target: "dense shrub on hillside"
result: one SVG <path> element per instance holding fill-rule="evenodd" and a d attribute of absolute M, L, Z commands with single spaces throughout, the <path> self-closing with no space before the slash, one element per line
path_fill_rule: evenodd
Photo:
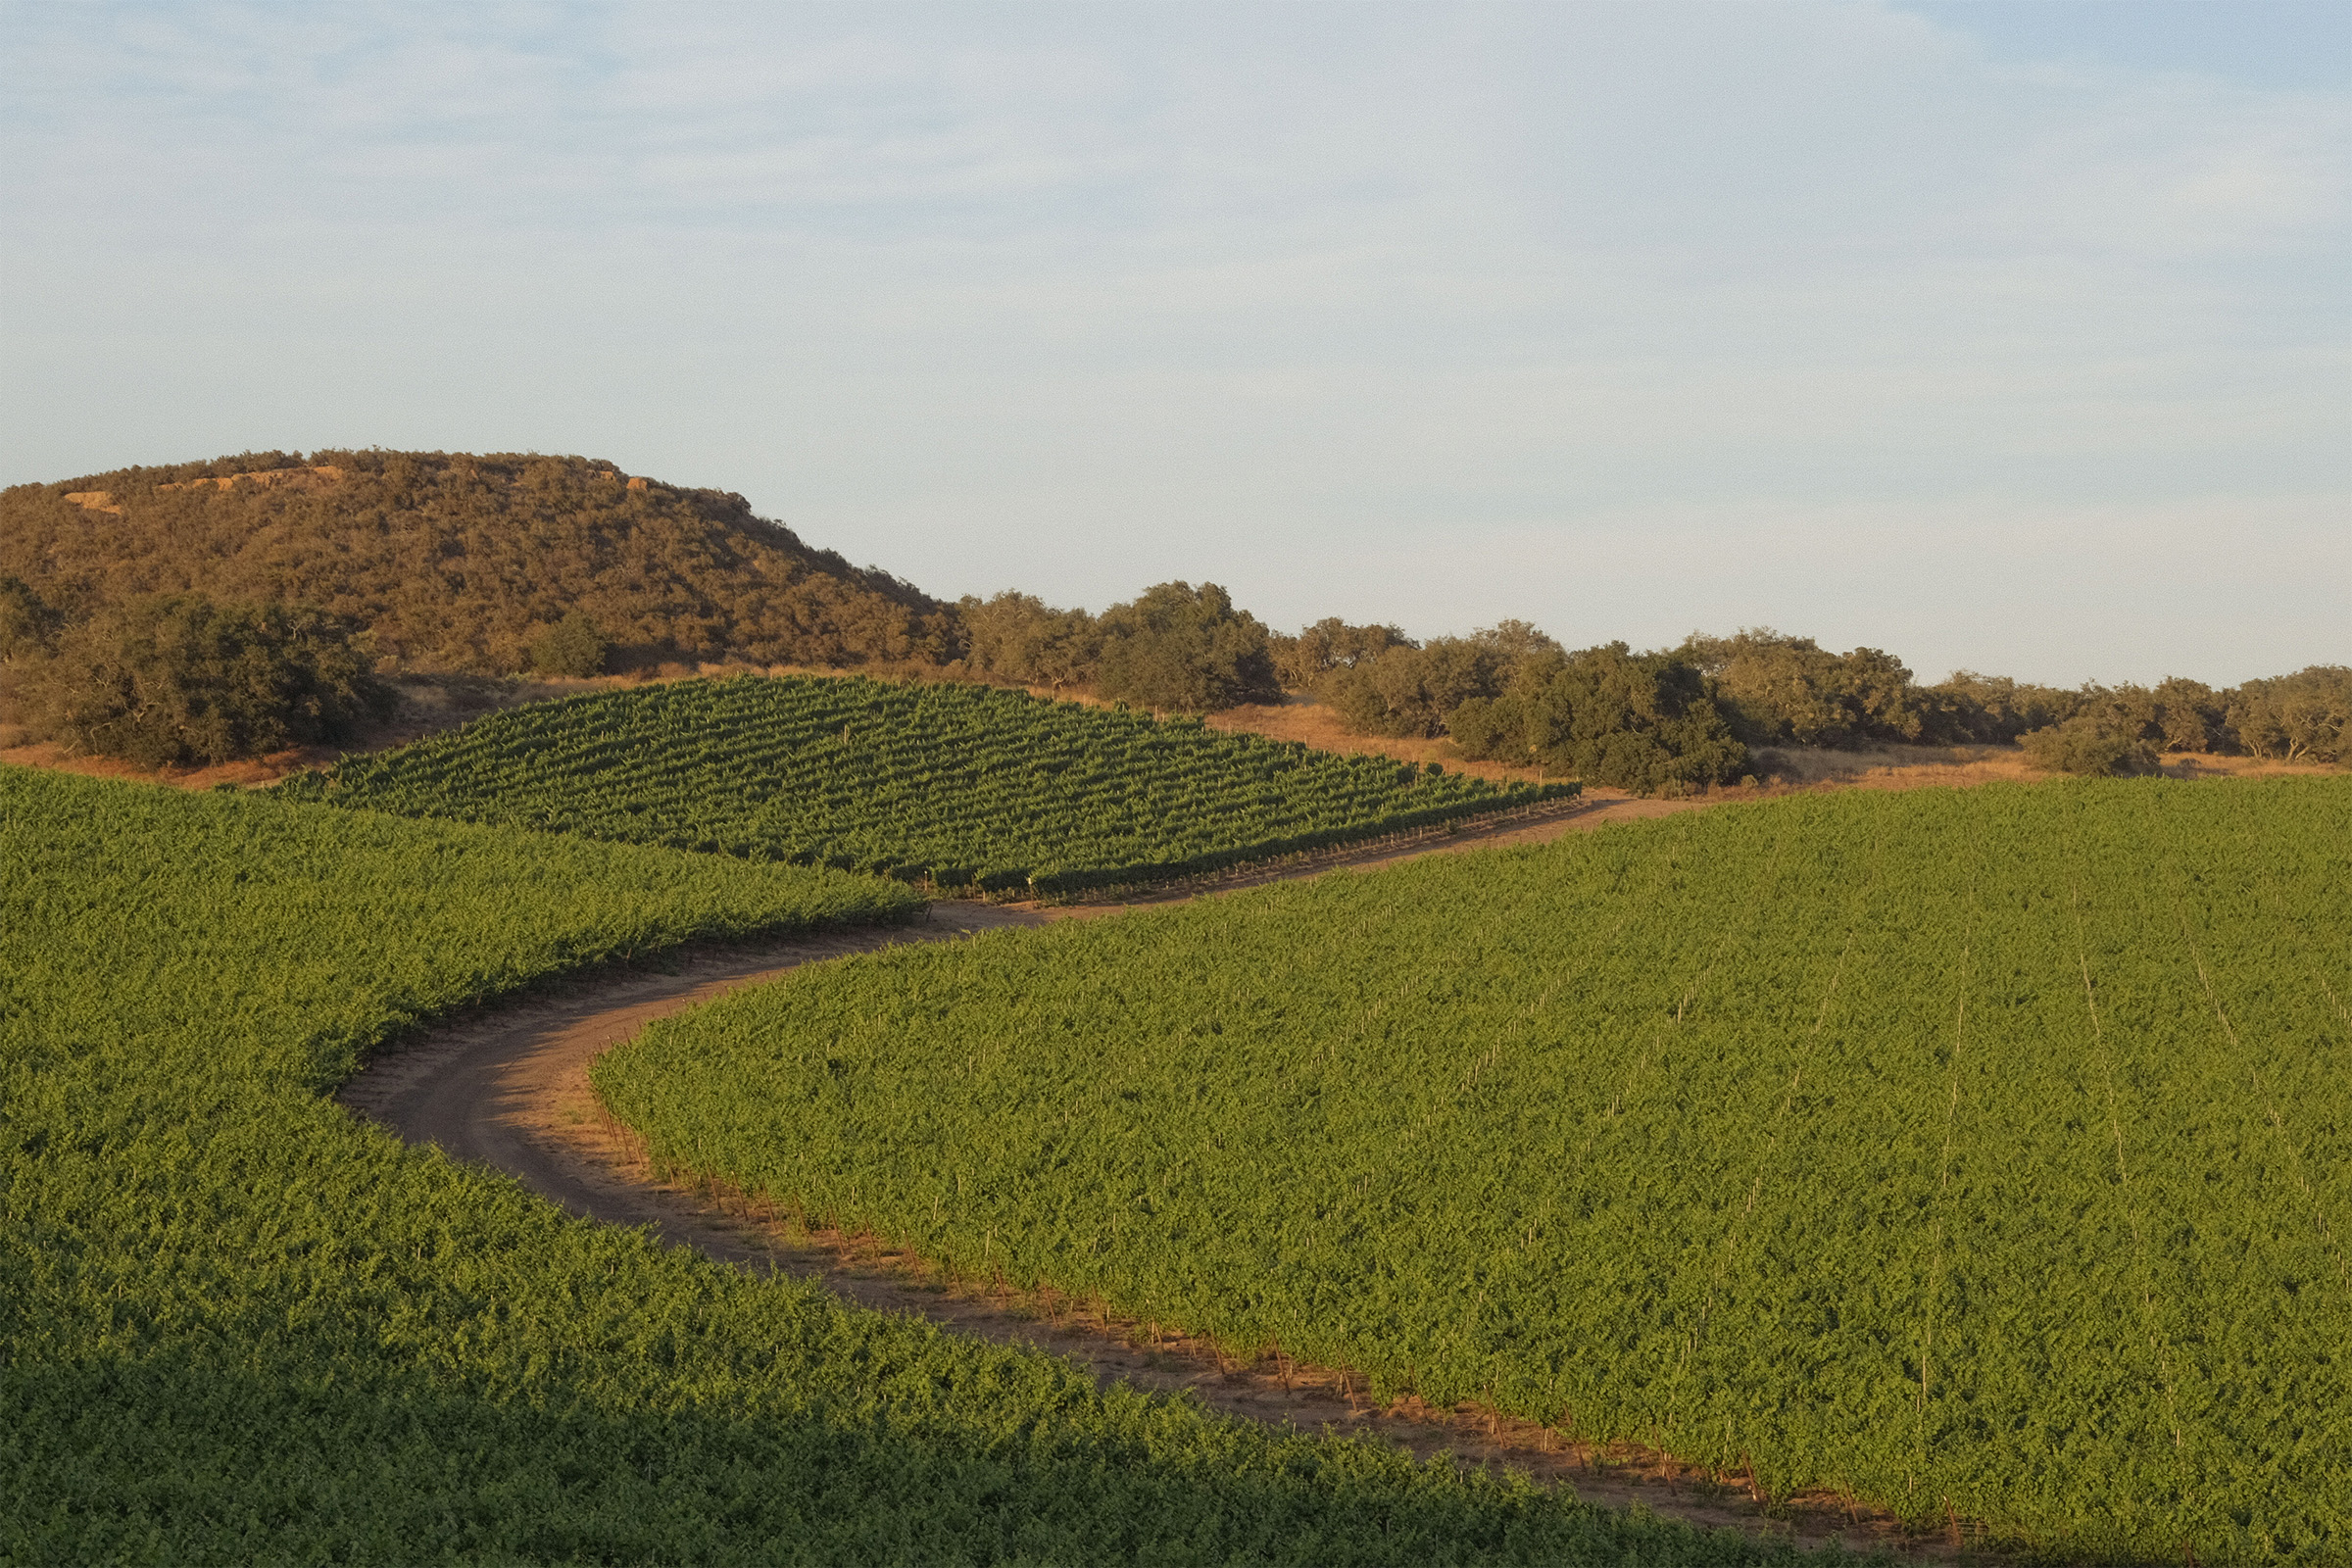
<path fill-rule="evenodd" d="M 20 633 L 7 671 L 9 705 L 35 734 L 85 752 L 123 759 L 148 766 L 218 763 L 304 745 L 348 740 L 368 720 L 387 716 L 397 702 L 390 688 L 371 676 L 353 622 L 314 609 L 273 604 L 216 604 L 200 594 L 142 598 L 105 607 L 85 620 L 57 627 L 37 642 Z M 7 598 L 13 622 L 25 623 L 28 594 Z"/>
<path fill-rule="evenodd" d="M 2072 735 L 2126 735 L 2156 750 L 2208 752 L 2230 746 L 2221 696 L 2202 683 L 2173 676 L 2152 688 L 2134 685 L 2061 689 L 1961 671 L 1936 686 L 1922 686 L 1894 655 L 1862 646 L 1842 655 L 1821 649 L 1814 640 L 1748 628 L 1729 638 L 1692 634 L 1677 652 L 1713 677 L 1735 734 L 1750 745 L 1790 744 L 1844 749 L 1892 744 L 1999 744 L 2082 719 Z"/>
<path fill-rule="evenodd" d="M 1202 711 L 1311 690 L 1355 733 L 1427 738 L 1448 734 L 1457 708 L 1545 683 L 1566 656 L 1560 644 L 1524 621 L 1416 643 L 1396 626 L 1323 618 L 1291 637 L 1272 633 L 1214 584 L 1162 583 L 1098 616 L 1014 591 L 944 605 L 878 567 L 859 568 L 753 514 L 741 495 L 653 483 L 592 459 L 372 451 L 246 453 L 202 463 L 141 467 L 0 491 L 0 582 L 20 578 L 30 601 L 81 619 L 127 599 L 196 591 L 220 601 L 308 603 L 368 629 L 379 669 L 455 673 L 589 673 L 706 662 L 894 669 L 1104 696 L 1162 710 Z M 1733 736 L 1750 745 L 2004 744 L 2094 709 L 2133 712 L 2141 738 L 2161 748 L 2335 760 L 2342 757 L 2341 677 L 2326 667 L 2220 693 L 2193 680 L 2072 691 L 1965 672 L 1923 687 L 1892 654 L 1862 647 L 1838 655 L 1807 639 L 1752 628 L 1725 638 L 1693 633 L 1675 655 L 1706 676 Z M 48 636 L 0 589 L 0 669 L 16 646 Z"/>
<path fill-rule="evenodd" d="M 2020 741 L 2027 757 L 2035 766 L 2052 771 L 2085 775 L 2126 776 L 2153 772 L 2158 764 L 2158 751 L 2133 725 L 2111 714 L 2085 710 L 2058 724 L 2027 732 Z"/>
<path fill-rule="evenodd" d="M 1893 655 L 1864 647 L 1839 655 L 1821 648 L 1815 640 L 1759 629 L 1745 629 L 1729 638 L 1692 634 L 1675 654 L 1712 679 L 1727 719 L 1738 738 L 1749 745 L 1790 744 L 1838 748 L 1921 740 L 1933 719 L 1932 707 L 1922 702 L 1910 670 Z"/>
<path fill-rule="evenodd" d="M 2148 686 L 2055 688 L 1962 670 L 1935 686 L 1921 686 L 1896 657 L 1868 647 L 1834 654 L 1810 639 L 1749 628 L 1728 638 L 1694 633 L 1678 649 L 1640 658 L 1692 670 L 1727 738 L 1743 746 L 1795 745 L 1849 749 L 1897 744 L 1945 745 L 2025 743 L 2036 765 L 2060 771 L 2121 775 L 2154 768 L 2161 752 L 2227 753 L 2334 762 L 2352 758 L 2352 669 L 2324 665 L 2224 691 L 2179 676 Z M 1330 620 L 1286 643 L 1287 668 L 1324 662 L 1314 689 L 1353 733 L 1415 737 L 1450 735 L 1469 757 L 1570 771 L 1594 782 L 1652 789 L 1739 775 L 1746 757 L 1732 761 L 1710 734 L 1690 730 L 1689 743 L 1600 738 L 1656 729 L 1631 706 L 1622 731 L 1612 730 L 1589 696 L 1540 699 L 1570 661 L 1556 642 L 1520 621 L 1464 637 L 1357 643 L 1345 660 L 1329 654 L 1339 633 L 1391 633 Z M 1564 726 L 1529 728 L 1544 700 L 1580 715 Z M 1576 733 L 1579 745 L 1562 748 L 1559 733 Z"/>
<path fill-rule="evenodd" d="M 533 642 L 530 649 L 532 667 L 546 674 L 584 678 L 603 673 L 608 665 L 609 645 L 592 618 L 576 610 L 569 612 Z"/>
<path fill-rule="evenodd" d="M 2169 677 L 2147 692 L 2144 709 L 2135 701 L 2145 733 L 2165 750 L 2188 753 L 2207 753 L 2223 750 L 2230 741 L 2222 696 L 2202 682 L 2179 677 Z"/>
<path fill-rule="evenodd" d="M 2221 698 L 2204 684 L 2175 677 L 2152 688 L 2129 684 L 2112 688 L 2090 684 L 2064 696 L 2063 720 L 2035 728 L 2019 737 L 2032 761 L 2055 771 L 2120 776 L 2154 771 L 2161 751 L 2205 752 L 2236 748 L 2223 716 Z"/>
<path fill-rule="evenodd" d="M 2080 694 L 2074 691 L 1961 670 L 1920 694 L 1933 715 L 1928 733 L 1921 739 L 1936 744 L 2004 744 L 2014 742 L 2027 731 L 2058 723 L 2075 713 Z"/>
<path fill-rule="evenodd" d="M 1664 653 L 1634 654 L 1621 642 L 1567 655 L 1547 676 L 1520 680 L 1499 698 L 1468 700 L 1450 717 L 1455 742 L 1471 758 L 1514 762 L 1647 795 L 1730 782 L 1744 773 L 1747 750 L 1732 733 L 1706 677 L 1693 666 Z"/>
<path fill-rule="evenodd" d="M 1323 701 L 1335 710 L 1345 727 L 1354 733 L 1408 737 L 1428 737 L 1444 734 L 1448 716 L 1466 701 L 1496 694 L 1503 678 L 1493 656 L 1470 639 L 1444 637 L 1420 646 L 1396 646 L 1355 663 L 1331 670 L 1317 690 Z"/>
<path fill-rule="evenodd" d="M 417 669 L 512 674 L 529 665 L 532 641 L 570 611 L 593 618 L 624 667 L 665 660 L 849 664 L 942 662 L 954 653 L 948 612 L 905 582 L 803 544 L 787 527 L 756 517 L 741 495 L 631 479 L 610 465 L 581 458 L 369 451 L 252 454 L 176 467 L 136 468 L 0 491 L 0 575 L 20 575 L 46 601 L 84 612 L 138 595 L 201 592 L 220 600 L 306 602 L 368 626 L 380 660 Z"/>
<path fill-rule="evenodd" d="M 1100 696 L 1160 710 L 1200 712 L 1280 698 L 1264 626 L 1251 615 L 1235 608 L 1226 589 L 1209 582 L 1197 588 L 1180 581 L 1156 585 L 1132 603 L 1113 607 L 1101 617 L 1102 649 L 1095 683 Z"/>
<path fill-rule="evenodd" d="M 1505 620 L 1463 637 L 1439 637 L 1423 645 L 1401 640 L 1330 668 L 1314 688 L 1322 700 L 1337 710 L 1345 726 L 1353 732 L 1403 737 L 1433 737 L 1446 733 L 1451 715 L 1466 701 L 1498 696 L 1517 686 L 1532 686 L 1549 678 L 1566 657 L 1560 644 L 1523 620 Z"/>
<path fill-rule="evenodd" d="M 1034 595 L 1007 591 L 985 600 L 969 595 L 955 606 L 965 673 L 1009 684 L 1050 687 L 1057 696 L 1065 686 L 1091 684 L 1102 650 L 1102 630 L 1093 616 L 1083 610 L 1055 610 Z"/>
<path fill-rule="evenodd" d="M 23 662 L 46 657 L 63 617 L 19 577 L 0 575 L 0 671 Z"/>
<path fill-rule="evenodd" d="M 1278 682 L 1287 691 L 1313 690 L 1335 671 L 1352 667 L 1391 649 L 1418 647 L 1394 624 L 1353 625 L 1334 615 L 1305 626 L 1297 636 L 1273 635 L 1271 645 Z"/>
<path fill-rule="evenodd" d="M 2352 666 L 2316 664 L 2292 675 L 2247 682 L 2227 695 L 2227 723 L 2239 744 L 2253 756 L 2341 763 L 2352 759 Z"/>
<path fill-rule="evenodd" d="M 1055 610 L 1034 596 L 1010 591 L 986 600 L 969 596 L 955 606 L 964 675 L 1026 686 L 1090 687 L 1101 697 L 1160 710 L 1200 712 L 1280 698 L 1268 631 L 1218 584 L 1176 581 L 1155 585 L 1132 602 L 1112 606 L 1098 618 L 1081 610 Z"/>
<path fill-rule="evenodd" d="M 2352 752 L 2352 671 L 2344 666 L 2312 666 L 2289 676 L 2253 680 L 2222 693 L 2194 680 L 2171 677 L 2154 687 L 2090 685 L 2066 695 L 2060 715 L 2019 737 L 2035 765 L 2066 772 L 2121 774 L 2153 770 L 2159 752 L 2229 752 L 2288 760 L 2342 762 Z"/>
<path fill-rule="evenodd" d="M 1960 671 L 1941 684 L 1916 690 L 1915 701 L 1926 716 L 1921 741 L 1934 744 L 2000 744 L 2090 714 L 2104 727 L 2127 731 L 2164 752 L 2212 752 L 2240 750 L 2224 714 L 2228 695 L 2190 678 L 2168 677 L 2152 688 L 2132 684 L 2060 689 Z"/>

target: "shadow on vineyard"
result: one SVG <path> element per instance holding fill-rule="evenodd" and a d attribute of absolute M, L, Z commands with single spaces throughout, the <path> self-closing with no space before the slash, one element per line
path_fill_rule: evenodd
<path fill-rule="evenodd" d="M 7 1446 L 13 1486 L 43 1498 L 50 1518 L 13 1509 L 0 1548 L 13 1561 L 610 1561 L 991 1563 L 1280 1560 L 1307 1547 L 1323 1562 L 1614 1561 L 1747 1564 L 1798 1560 L 1799 1553 L 1656 1519 L 1569 1504 L 1538 1490 L 1410 1464 L 1377 1445 L 1297 1439 L 1272 1443 L 1139 1395 L 1101 1395 L 1042 1357 L 902 1335 L 876 1339 L 838 1328 L 817 1337 L 820 1353 L 866 1349 L 864 1372 L 828 1376 L 799 1365 L 768 1398 L 649 1397 L 585 1369 L 514 1389 L 441 1369 L 344 1366 L 330 1379 L 315 1347 L 286 1345 L 275 1357 L 171 1350 L 135 1360 L 14 1369 L 6 1382 L 11 1414 L 33 1418 Z"/>

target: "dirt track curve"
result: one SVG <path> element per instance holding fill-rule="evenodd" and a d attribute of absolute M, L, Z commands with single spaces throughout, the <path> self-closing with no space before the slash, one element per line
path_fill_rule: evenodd
<path fill-rule="evenodd" d="M 950 1292 L 919 1261 L 865 1239 L 807 1232 L 789 1218 L 757 1211 L 726 1194 L 656 1180 L 631 1135 L 608 1118 L 587 1085 L 590 1062 L 654 1020 L 806 964 L 907 942 L 960 940 L 991 929 L 1112 915 L 1134 905 L 1004 906 L 943 900 L 917 924 L 676 953 L 662 968 L 607 969 L 442 1023 L 370 1062 L 338 1093 L 344 1105 L 415 1142 L 507 1172 L 571 1212 L 612 1224 L 652 1226 L 662 1239 L 731 1264 L 803 1276 L 865 1307 L 921 1315 L 956 1332 L 1065 1356 L 1104 1381 L 1192 1396 L 1223 1413 L 1279 1425 L 1374 1433 L 1427 1457 L 1445 1449 L 1471 1463 L 1506 1463 L 1602 1503 L 1641 1502 L 1696 1523 L 1945 1559 L 1962 1553 L 1960 1532 L 1920 1539 L 1831 1496 L 1804 1497 L 1765 1515 L 1742 1478 L 1719 1477 L 1643 1450 L 1572 1445 L 1547 1430 L 1471 1406 L 1440 1411 L 1410 1400 L 1375 1409 L 1346 1373 L 1278 1359 L 1245 1365 L 1208 1344 L 1148 1324 L 1107 1319 L 1065 1299 Z M 1663 802 L 1595 800 L 1521 821 L 1397 850 L 1357 852 L 1229 877 L 1223 889 L 1494 844 L 1539 842 L 1605 822 L 1677 808 Z M 1201 896 L 1177 890 L 1138 899 L 1146 905 Z"/>

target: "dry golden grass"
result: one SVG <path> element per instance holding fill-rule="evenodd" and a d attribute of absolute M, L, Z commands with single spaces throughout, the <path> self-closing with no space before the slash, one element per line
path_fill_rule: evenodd
<path fill-rule="evenodd" d="M 1962 787 L 1998 780 L 2031 781 L 2054 776 L 2034 766 L 2016 744 L 1951 747 L 1894 746 L 1849 752 L 1794 747 L 1756 749 L 1753 755 L 1756 777 L 1782 788 L 1907 789 L 1925 787 Z M 2335 771 L 2326 764 L 2289 762 L 2244 757 L 2169 753 L 2160 758 L 2161 772 L 2176 778 L 2254 776 Z"/>

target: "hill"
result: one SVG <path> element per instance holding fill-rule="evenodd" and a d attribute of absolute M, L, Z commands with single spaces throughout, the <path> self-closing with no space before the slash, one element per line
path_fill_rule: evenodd
<path fill-rule="evenodd" d="M 941 606 L 908 584 L 805 544 L 788 527 L 756 516 L 741 495 L 664 484 L 587 458 L 369 451 L 258 454 L 166 467 L 137 467 L 0 491 L 0 579 L 19 576 L 45 602 L 80 614 L 138 596 L 195 591 L 217 600 L 295 602 L 348 616 L 369 630 L 372 654 L 387 668 L 505 674 L 524 667 L 530 644 L 573 610 L 589 615 L 612 646 L 614 667 L 724 660 L 826 666 L 937 661 L 947 622 Z"/>

